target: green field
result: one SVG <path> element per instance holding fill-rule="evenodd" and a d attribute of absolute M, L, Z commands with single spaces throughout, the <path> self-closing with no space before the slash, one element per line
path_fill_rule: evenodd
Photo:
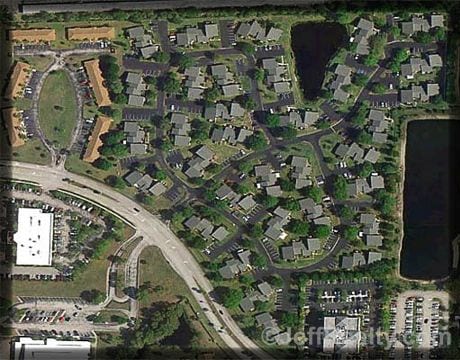
<path fill-rule="evenodd" d="M 46 138 L 58 147 L 65 148 L 69 145 L 72 133 L 76 123 L 77 113 L 76 94 L 71 81 L 67 73 L 62 70 L 51 73 L 45 80 L 40 96 L 39 107 L 39 122 Z"/>

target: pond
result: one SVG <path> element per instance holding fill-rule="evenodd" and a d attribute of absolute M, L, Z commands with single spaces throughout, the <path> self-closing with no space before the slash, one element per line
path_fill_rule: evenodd
<path fill-rule="evenodd" d="M 322 23 L 302 23 L 294 26 L 291 30 L 291 45 L 295 59 L 297 72 L 301 88 L 303 90 L 304 98 L 308 100 L 313 100 L 320 95 L 321 87 L 324 78 L 326 66 L 329 61 L 336 51 L 346 43 L 346 30 L 341 24 L 324 22 Z"/>
<path fill-rule="evenodd" d="M 405 161 L 404 204 L 404 237 L 402 246 L 400 270 L 402 275 L 410 279 L 431 280 L 439 279 L 448 275 L 452 267 L 452 241 L 459 233 L 460 228 L 458 219 L 460 194 L 460 169 L 458 165 L 460 150 L 460 121 L 448 120 L 426 120 L 409 122 L 407 130 L 407 139 Z"/>

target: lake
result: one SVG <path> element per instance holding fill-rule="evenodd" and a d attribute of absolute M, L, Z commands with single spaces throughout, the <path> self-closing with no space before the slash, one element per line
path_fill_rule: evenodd
<path fill-rule="evenodd" d="M 303 23 L 293 26 L 291 30 L 291 46 L 294 54 L 297 72 L 301 88 L 306 100 L 313 100 L 320 95 L 321 87 L 324 77 L 326 65 L 338 49 L 346 44 L 346 30 L 341 24 L 324 22 L 322 23 Z"/>
<path fill-rule="evenodd" d="M 451 243 L 460 231 L 459 221 L 457 216 L 460 212 L 459 202 L 460 198 L 460 170 L 458 165 L 460 152 L 460 121 L 448 120 L 411 121 L 407 127 L 406 164 L 404 190 L 404 236 L 401 257 L 400 271 L 403 276 L 413 279 L 430 280 L 438 279 L 448 275 L 452 266 L 452 248 Z"/>

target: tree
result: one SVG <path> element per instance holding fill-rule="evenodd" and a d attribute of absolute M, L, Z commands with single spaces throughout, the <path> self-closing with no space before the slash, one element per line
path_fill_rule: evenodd
<path fill-rule="evenodd" d="M 356 240 L 358 236 L 359 232 L 359 229 L 355 226 L 348 226 L 344 228 L 343 233 L 343 237 L 348 241 L 352 242 Z"/>
<path fill-rule="evenodd" d="M 96 289 L 91 289 L 93 290 L 86 290 L 81 293 L 80 296 L 82 299 L 93 304 L 97 304 L 102 303 L 105 299 L 105 294 L 100 291 Z"/>
<path fill-rule="evenodd" d="M 291 179 L 281 178 L 278 181 L 282 190 L 284 191 L 288 191 L 288 192 L 296 190 L 295 189 L 295 184 Z"/>
<path fill-rule="evenodd" d="M 247 175 L 252 171 L 253 167 L 253 166 L 250 162 L 246 161 L 244 161 L 238 164 L 238 170 Z"/>
<path fill-rule="evenodd" d="M 323 196 L 324 196 L 324 192 L 320 187 L 316 186 L 311 186 L 306 189 L 306 196 L 312 199 L 317 204 L 321 203 Z"/>
<path fill-rule="evenodd" d="M 382 94 L 386 92 L 387 90 L 386 86 L 384 84 L 380 83 L 374 83 L 372 87 L 372 91 L 377 94 Z"/>
<path fill-rule="evenodd" d="M 216 101 L 219 97 L 221 94 L 220 90 L 215 86 L 214 86 L 210 88 L 206 88 L 203 94 L 203 97 L 207 102 L 212 103 Z"/>
<path fill-rule="evenodd" d="M 300 211 L 301 209 L 300 204 L 298 200 L 294 198 L 288 198 L 284 200 L 284 204 L 283 205 L 287 210 L 294 211 Z"/>
<path fill-rule="evenodd" d="M 247 184 L 242 183 L 238 183 L 236 190 L 239 194 L 244 195 L 245 195 L 251 192 L 251 189 L 249 185 Z"/>
<path fill-rule="evenodd" d="M 393 26 L 390 28 L 390 32 L 395 38 L 399 37 L 401 33 L 401 29 L 397 26 Z"/>
<path fill-rule="evenodd" d="M 160 52 L 156 52 L 153 56 L 153 59 L 158 62 L 161 63 L 167 63 L 170 61 L 170 57 L 169 53 L 161 51 L 158 51 Z"/>
<path fill-rule="evenodd" d="M 163 80 L 161 89 L 167 93 L 170 94 L 175 94 L 179 93 L 182 89 L 181 84 L 175 73 L 169 72 Z"/>
<path fill-rule="evenodd" d="M 445 40 L 446 36 L 446 33 L 444 28 L 442 27 L 438 27 L 434 29 L 433 36 L 437 41 L 441 41 Z"/>
<path fill-rule="evenodd" d="M 289 223 L 287 227 L 287 230 L 291 232 L 300 236 L 306 236 L 310 233 L 310 228 L 309 223 L 303 220 L 296 219 L 292 219 Z"/>
<path fill-rule="evenodd" d="M 366 121 L 367 111 L 368 113 L 368 106 L 367 108 L 366 104 L 361 104 L 358 110 L 351 120 L 352 124 L 359 127 L 363 127 Z"/>
<path fill-rule="evenodd" d="M 181 71 L 182 71 L 195 65 L 195 60 L 190 55 L 183 53 L 182 52 L 179 56 L 178 61 L 178 66 Z"/>
<path fill-rule="evenodd" d="M 252 261 L 252 263 L 255 267 L 260 268 L 262 269 L 266 267 L 268 263 L 266 257 L 262 256 L 264 255 L 257 254 L 253 254 Z"/>
<path fill-rule="evenodd" d="M 239 288 L 235 289 L 228 288 L 224 288 L 221 296 L 223 305 L 228 308 L 230 309 L 234 309 L 238 307 L 240 303 L 244 296 L 242 289 Z"/>
<path fill-rule="evenodd" d="M 160 169 L 156 171 L 154 176 L 156 180 L 161 181 L 162 181 L 166 180 L 167 176 L 165 171 Z"/>
<path fill-rule="evenodd" d="M 331 227 L 327 225 L 316 225 L 314 229 L 314 237 L 321 238 L 325 238 L 329 236 L 331 232 Z"/>
<path fill-rule="evenodd" d="M 126 186 L 126 184 L 124 180 L 120 177 L 112 175 L 107 178 L 106 177 L 106 182 L 111 186 L 117 189 L 124 189 Z"/>
<path fill-rule="evenodd" d="M 269 127 L 278 127 L 280 123 L 280 116 L 277 114 L 272 114 L 270 113 L 266 115 L 264 120 L 265 124 Z"/>
<path fill-rule="evenodd" d="M 246 139 L 245 143 L 248 148 L 258 151 L 266 148 L 268 144 L 266 139 L 263 133 L 259 130 L 253 134 Z"/>
<path fill-rule="evenodd" d="M 251 96 L 247 95 L 246 95 L 239 97 L 239 101 L 238 101 L 242 107 L 249 111 L 253 110 L 256 108 L 256 104 L 254 100 Z"/>
<path fill-rule="evenodd" d="M 347 183 L 345 179 L 341 176 L 336 176 L 333 182 L 333 193 L 334 197 L 338 200 L 345 200 L 347 197 Z"/>
<path fill-rule="evenodd" d="M 255 282 L 255 280 L 253 276 L 249 274 L 244 274 L 239 277 L 239 281 L 243 284 L 249 287 Z"/>
<path fill-rule="evenodd" d="M 249 56 L 253 55 L 255 52 L 255 46 L 250 43 L 241 41 L 237 43 L 236 47 L 246 55 Z"/>
<path fill-rule="evenodd" d="M 110 145 L 112 146 L 105 145 L 100 149 L 100 153 L 105 156 L 115 156 L 120 157 L 125 156 L 129 154 L 129 150 L 127 146 L 123 144 L 119 143 L 118 144 Z"/>
<path fill-rule="evenodd" d="M 135 337 L 131 340 L 139 347 L 141 348 L 146 345 L 152 345 L 157 344 L 165 338 L 170 336 L 176 332 L 180 325 L 180 320 L 184 314 L 184 310 L 182 304 L 168 304 L 165 308 L 154 311 L 151 311 L 149 317 L 145 318 L 138 330 Z"/>
<path fill-rule="evenodd" d="M 204 141 L 209 138 L 210 125 L 207 121 L 203 121 L 199 119 L 194 119 L 192 122 L 192 128 L 191 135 L 192 139 L 200 141 Z"/>
<path fill-rule="evenodd" d="M 373 164 L 367 161 L 362 164 L 361 164 L 359 168 L 358 175 L 363 178 L 366 178 L 370 176 L 373 171 L 374 173 L 374 169 Z"/>
<path fill-rule="evenodd" d="M 354 217 L 356 213 L 353 211 L 351 207 L 347 205 L 344 205 L 339 208 L 339 216 L 344 219 L 347 220 L 351 221 Z"/>
<path fill-rule="evenodd" d="M 433 37 L 427 32 L 421 31 L 417 31 L 413 37 L 415 41 L 425 44 L 428 44 L 432 42 L 433 41 Z"/>
<path fill-rule="evenodd" d="M 376 194 L 375 198 L 377 202 L 377 209 L 385 216 L 389 216 L 393 215 L 395 206 L 396 206 L 396 200 L 394 196 L 390 193 L 382 189 L 376 193 Z"/>
<path fill-rule="evenodd" d="M 283 312 L 282 316 L 281 317 L 281 323 L 284 327 L 289 328 L 295 328 L 298 326 L 299 322 L 299 318 L 297 313 L 289 312 Z"/>
<path fill-rule="evenodd" d="M 262 199 L 262 204 L 267 208 L 272 208 L 276 206 L 278 204 L 279 200 L 279 199 L 273 196 L 267 195 L 265 195 Z"/>
<path fill-rule="evenodd" d="M 296 137 L 298 133 L 297 129 L 293 126 L 292 125 L 290 126 L 286 126 L 273 128 L 272 131 L 273 132 L 275 136 L 280 137 L 284 139 L 292 139 Z"/>
<path fill-rule="evenodd" d="M 254 238 L 259 239 L 263 234 L 263 228 L 261 223 L 255 223 L 249 230 L 249 235 Z"/>
<path fill-rule="evenodd" d="M 104 135 L 103 139 L 103 143 L 110 146 L 113 145 L 120 143 L 124 138 L 125 136 L 123 132 L 121 131 L 110 131 L 108 134 Z"/>
<path fill-rule="evenodd" d="M 99 158 L 93 162 L 93 165 L 98 168 L 102 170 L 107 170 L 111 169 L 113 165 L 111 162 L 104 158 L 101 157 Z"/>
<path fill-rule="evenodd" d="M 322 119 L 316 122 L 316 127 L 319 129 L 323 130 L 329 128 L 331 125 L 332 124 L 328 121 L 324 119 Z"/>
<path fill-rule="evenodd" d="M 269 282 L 273 287 L 278 288 L 282 288 L 283 284 L 283 280 L 279 275 L 275 274 L 276 275 L 272 275 L 269 279 Z"/>
<path fill-rule="evenodd" d="M 258 68 L 254 69 L 254 70 L 252 74 L 252 78 L 257 81 L 263 81 L 265 76 L 265 71 L 262 69 Z"/>
<path fill-rule="evenodd" d="M 195 235 L 191 235 L 189 239 L 187 239 L 187 244 L 193 248 L 195 248 L 201 250 L 205 249 L 207 244 L 205 240 L 200 236 Z"/>
<path fill-rule="evenodd" d="M 357 137 L 356 140 L 358 144 L 366 145 L 370 145 L 372 142 L 372 135 L 367 132 L 368 131 L 363 130 L 359 132 Z"/>
<path fill-rule="evenodd" d="M 357 73 L 354 77 L 354 82 L 357 86 L 362 87 L 364 87 L 367 83 L 369 79 L 368 78 L 366 75 Z"/>

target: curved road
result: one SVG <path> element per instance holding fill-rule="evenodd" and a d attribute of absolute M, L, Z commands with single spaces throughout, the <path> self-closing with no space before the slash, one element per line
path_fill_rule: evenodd
<path fill-rule="evenodd" d="M 203 291 L 192 291 L 193 295 L 199 304 L 209 311 L 203 311 L 207 318 L 217 328 L 223 328 L 226 330 L 219 334 L 224 342 L 242 359 L 248 359 L 247 351 L 262 359 L 271 359 L 272 357 L 256 345 L 251 339 L 247 337 L 229 314 L 225 308 L 207 295 L 213 291 L 213 287 L 198 263 L 180 239 L 163 223 L 155 216 L 144 209 L 137 203 L 103 184 L 82 176 L 76 175 L 65 170 L 44 166 L 15 162 L 0 162 L 0 175 L 14 179 L 35 182 L 41 185 L 45 191 L 56 189 L 62 189 L 76 193 L 109 209 L 115 209 L 118 214 L 132 223 L 137 230 L 136 235 L 142 236 L 147 243 L 159 247 L 172 268 L 182 277 L 190 289 L 198 288 Z M 82 188 L 62 179 L 67 178 L 78 183 L 85 184 L 88 188 Z M 217 309 L 220 313 L 214 313 L 212 309 Z"/>

